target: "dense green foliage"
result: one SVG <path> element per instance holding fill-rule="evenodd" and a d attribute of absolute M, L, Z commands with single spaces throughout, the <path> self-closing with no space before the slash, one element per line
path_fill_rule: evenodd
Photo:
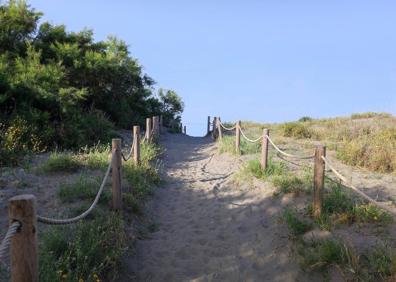
<path fill-rule="evenodd" d="M 136 165 L 131 161 L 123 163 L 122 171 L 124 177 L 122 191 L 123 213 L 114 213 L 109 210 L 108 204 L 111 198 L 110 180 L 106 184 L 97 206 L 84 220 L 77 223 L 65 226 L 53 226 L 40 231 L 39 261 L 40 275 L 40 281 L 116 281 L 120 268 L 118 267 L 125 252 L 133 243 L 125 229 L 125 225 L 130 225 L 131 216 L 142 215 L 145 200 L 151 193 L 160 180 L 158 172 L 160 167 L 158 157 L 161 152 L 160 147 L 154 143 L 141 143 L 141 165 Z M 40 170 L 44 173 L 65 172 L 73 168 L 80 173 L 74 180 L 61 183 L 57 194 L 59 200 L 67 205 L 63 217 L 71 217 L 79 215 L 90 206 L 98 191 L 102 178 L 102 174 L 98 177 L 92 175 L 93 169 L 99 172 L 107 165 L 110 151 L 108 147 L 96 146 L 96 147 L 76 153 L 53 154 Z M 139 224 L 139 232 L 153 232 L 155 225 L 142 226 Z M 64 166 L 58 165 L 67 158 L 74 161 Z M 0 269 L 0 280 L 2 274 Z"/>
<path fill-rule="evenodd" d="M 114 37 L 110 37 L 105 41 L 94 42 L 92 30 L 85 30 L 78 32 L 67 32 L 65 25 L 53 25 L 47 22 L 39 23 L 42 14 L 20 0 L 11 0 L 0 5 L 0 149 L 0 154 L 3 165 L 18 161 L 18 156 L 27 152 L 40 152 L 56 146 L 63 148 L 78 148 L 82 146 L 95 144 L 100 140 L 105 143 L 113 136 L 115 128 L 130 128 L 132 124 L 143 124 L 146 117 L 162 114 L 166 125 L 177 126 L 180 122 L 180 116 L 184 106 L 179 96 L 172 90 L 160 90 L 158 96 L 154 94 L 154 80 L 142 71 L 142 66 L 131 55 L 125 42 Z"/>

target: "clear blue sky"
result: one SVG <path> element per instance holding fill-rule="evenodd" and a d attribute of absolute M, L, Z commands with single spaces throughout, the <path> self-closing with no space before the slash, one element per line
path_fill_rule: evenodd
<path fill-rule="evenodd" d="M 156 80 L 157 86 L 177 91 L 186 103 L 183 119 L 191 135 L 200 135 L 206 130 L 205 123 L 208 115 L 219 115 L 224 120 L 250 120 L 264 122 L 278 122 L 297 119 L 302 116 L 322 117 L 344 115 L 365 111 L 384 111 L 396 114 L 396 1 L 343 1 L 339 0 L 317 1 L 289 1 L 283 0 L 261 1 L 212 1 L 208 0 L 192 1 L 158 1 L 40 0 L 29 0 L 32 6 L 45 13 L 44 19 L 56 24 L 65 24 L 70 31 L 78 31 L 85 27 L 93 29 L 97 40 L 105 39 L 109 34 L 118 36 L 130 45 L 132 55 L 137 58 L 150 76 Z"/>

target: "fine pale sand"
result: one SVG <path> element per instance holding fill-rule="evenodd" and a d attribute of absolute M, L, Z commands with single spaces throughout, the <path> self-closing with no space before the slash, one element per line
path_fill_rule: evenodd
<path fill-rule="evenodd" d="M 126 262 L 127 274 L 123 275 L 121 281 L 312 281 L 313 277 L 305 277 L 291 256 L 290 245 L 285 225 L 278 222 L 286 203 L 294 199 L 275 199 L 272 195 L 273 190 L 269 187 L 253 188 L 251 184 L 237 186 L 231 181 L 233 173 L 240 169 L 241 161 L 237 156 L 216 154 L 216 146 L 210 137 L 199 138 L 175 134 L 167 134 L 162 137 L 161 144 L 165 147 L 164 162 L 164 184 L 156 190 L 148 209 L 159 229 L 151 234 L 149 238 L 137 241 L 135 251 Z"/>

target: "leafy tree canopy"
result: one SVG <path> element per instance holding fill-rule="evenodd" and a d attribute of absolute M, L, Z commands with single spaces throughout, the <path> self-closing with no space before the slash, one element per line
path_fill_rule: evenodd
<path fill-rule="evenodd" d="M 172 90 L 165 91 L 160 89 L 158 95 L 154 94 L 155 81 L 142 70 L 142 66 L 131 55 L 127 43 L 113 36 L 109 36 L 107 40 L 95 42 L 92 30 L 83 30 L 79 32 L 67 32 L 65 25 L 53 25 L 47 22 L 39 24 L 42 13 L 38 12 L 21 0 L 11 0 L 0 5 L 0 142 L 2 159 L 11 160 L 14 152 L 41 151 L 56 146 L 66 148 L 74 148 L 95 143 L 100 140 L 104 142 L 110 138 L 115 128 L 130 128 L 132 124 L 143 124 L 146 117 L 156 115 L 163 115 L 167 124 L 178 125 L 184 105 L 179 96 Z"/>

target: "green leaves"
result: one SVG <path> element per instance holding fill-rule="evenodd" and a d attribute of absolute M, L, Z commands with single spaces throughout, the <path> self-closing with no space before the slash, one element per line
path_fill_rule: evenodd
<path fill-rule="evenodd" d="M 67 32 L 65 25 L 55 25 L 45 22 L 38 27 L 41 14 L 21 0 L 11 0 L 4 3 L 0 1 L 0 122 L 5 132 L 11 127 L 11 132 L 34 132 L 40 148 L 58 147 L 63 148 L 78 148 L 82 146 L 95 144 L 99 141 L 107 142 L 113 132 L 114 126 L 128 128 L 133 124 L 143 124 L 146 117 L 163 114 L 166 125 L 179 120 L 184 106 L 179 96 L 173 91 L 169 90 L 158 98 L 153 92 L 154 80 L 142 71 L 142 66 L 130 54 L 128 46 L 125 42 L 115 37 L 110 37 L 105 41 L 95 42 L 92 30 L 85 29 L 79 32 Z M 14 144 L 29 150 L 37 146 L 16 134 L 11 134 L 10 140 L 5 140 L 4 135 L 0 137 L 0 147 L 3 143 Z M 15 117 L 20 117 L 24 122 L 16 122 Z M 5 155 L 0 151 L 0 158 Z"/>

